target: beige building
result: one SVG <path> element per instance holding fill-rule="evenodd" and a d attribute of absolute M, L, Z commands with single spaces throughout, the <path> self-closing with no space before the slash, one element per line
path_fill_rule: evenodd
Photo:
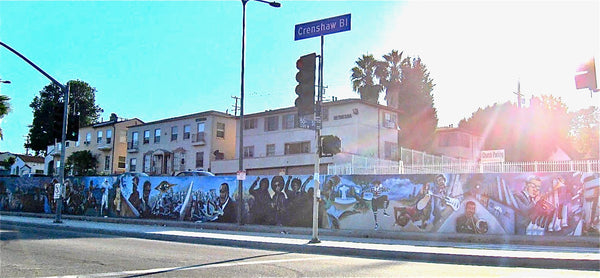
<path fill-rule="evenodd" d="M 291 175 L 310 174 L 314 172 L 316 145 L 315 134 L 314 130 L 300 128 L 296 107 L 291 107 L 244 115 L 244 165 L 247 175 L 266 175 L 287 174 Z M 368 103 L 358 99 L 346 99 L 323 104 L 322 127 L 321 135 L 334 135 L 340 137 L 342 144 L 342 152 L 332 157 L 321 158 L 321 173 L 326 172 L 327 164 L 339 164 L 347 162 L 352 155 L 356 155 L 388 160 L 398 160 L 398 137 L 397 112 L 390 107 Z M 235 174 L 239 167 L 237 148 L 235 159 L 226 159 L 222 161 L 215 161 L 212 165 L 212 171 L 217 174 Z"/>
<path fill-rule="evenodd" d="M 440 155 L 467 160 L 474 161 L 478 161 L 483 145 L 483 138 L 468 131 L 463 129 L 450 126 L 451 127 L 441 127 L 436 129 L 433 145 L 434 153 Z"/>
<path fill-rule="evenodd" d="M 79 132 L 79 140 L 75 142 L 71 141 L 64 142 L 66 146 L 65 153 L 67 159 L 73 152 L 89 150 L 98 161 L 96 171 L 100 174 L 118 174 L 126 171 L 127 143 L 127 131 L 129 127 L 136 125 L 143 124 L 143 122 L 137 118 L 131 119 L 120 119 L 113 113 L 108 121 L 103 122 L 84 127 L 80 127 Z M 47 155 L 45 164 L 48 170 L 47 174 L 52 174 L 56 172 L 56 167 L 59 163 L 61 152 L 61 146 L 60 142 L 48 147 Z"/>
<path fill-rule="evenodd" d="M 213 161 L 227 159 L 233 159 L 235 155 L 236 137 L 236 116 L 216 111 L 207 111 L 199 113 L 155 121 L 130 127 L 127 133 L 127 164 L 129 172 L 142 172 L 151 175 L 171 175 L 186 170 L 202 169 L 207 170 L 214 170 Z"/>

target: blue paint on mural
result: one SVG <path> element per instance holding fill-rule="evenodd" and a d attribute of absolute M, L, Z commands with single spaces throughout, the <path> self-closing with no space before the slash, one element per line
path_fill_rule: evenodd
<path fill-rule="evenodd" d="M 373 229 L 395 231 L 450 233 L 546 235 L 571 236 L 598 235 L 599 217 L 600 175 L 596 173 L 538 173 L 384 175 L 360 175 L 320 176 L 319 226 L 323 228 L 340 229 Z M 202 177 L 152 177 L 130 174 L 117 176 L 83 177 L 68 178 L 63 207 L 65 214 L 156 219 L 199 222 L 237 222 L 239 205 L 245 223 L 255 224 L 311 227 L 312 221 L 314 182 L 311 176 L 250 176 L 243 182 L 241 199 L 237 180 L 232 176 Z M 50 178 L 34 177 L 30 178 L 0 177 L 0 210 L 55 213 L 56 205 L 53 195 L 55 181 Z"/>

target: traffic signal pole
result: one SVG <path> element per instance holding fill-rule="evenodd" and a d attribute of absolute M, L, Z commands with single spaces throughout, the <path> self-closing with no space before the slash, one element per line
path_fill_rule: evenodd
<path fill-rule="evenodd" d="M 60 170 L 59 168 L 61 193 L 58 202 L 56 212 L 56 217 L 53 223 L 62 223 L 61 219 L 62 201 L 62 192 L 64 192 L 64 186 L 65 152 L 65 146 L 68 117 L 69 91 L 69 85 L 64 85 L 55 79 L 23 55 L 11 47 L 4 43 L 0 41 L 0 45 L 12 52 L 33 67 L 39 72 L 52 81 L 56 85 L 60 87 L 64 95 L 64 106 L 63 119 L 62 134 L 61 147 Z"/>
<path fill-rule="evenodd" d="M 320 195 L 320 155 L 322 146 L 320 141 L 322 124 L 321 113 L 321 107 L 323 96 L 323 54 L 324 36 L 320 36 L 321 40 L 321 52 L 319 58 L 318 88 L 317 99 L 315 105 L 315 135 L 316 147 L 315 156 L 314 175 L 313 179 L 314 183 L 313 206 L 312 238 L 308 243 L 319 243 L 321 242 L 318 237 L 318 224 L 319 220 L 318 218 Z"/>

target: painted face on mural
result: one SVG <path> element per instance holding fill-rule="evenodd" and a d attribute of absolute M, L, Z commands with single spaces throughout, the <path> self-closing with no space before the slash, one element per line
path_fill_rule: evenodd
<path fill-rule="evenodd" d="M 228 184 L 224 183 L 220 185 L 219 194 L 221 200 L 226 200 L 229 195 L 229 189 Z"/>
<path fill-rule="evenodd" d="M 539 196 L 540 195 L 541 185 L 541 180 L 538 178 L 531 178 L 527 181 L 526 185 L 526 189 L 528 194 L 531 198 L 535 198 Z"/>
<path fill-rule="evenodd" d="M 474 202 L 470 201 L 466 203 L 465 214 L 468 217 L 473 217 L 475 214 L 476 210 L 476 206 Z"/>

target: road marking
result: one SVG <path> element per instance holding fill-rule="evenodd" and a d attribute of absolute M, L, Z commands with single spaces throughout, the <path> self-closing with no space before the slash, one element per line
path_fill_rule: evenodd
<path fill-rule="evenodd" d="M 273 260 L 252 261 L 248 262 L 241 262 L 219 263 L 206 265 L 192 266 L 176 267 L 164 268 L 160 268 L 141 270 L 136 270 L 116 272 L 99 273 L 91 274 L 64 275 L 62 276 L 49 276 L 43 278 L 64 278 L 87 277 L 109 277 L 120 276 L 143 275 L 155 273 L 160 273 L 176 271 L 202 269 L 222 267 L 242 266 L 247 265 L 270 264 L 281 263 L 305 261 L 321 259 L 323 258 L 314 257 L 310 258 L 287 259 Z"/>

